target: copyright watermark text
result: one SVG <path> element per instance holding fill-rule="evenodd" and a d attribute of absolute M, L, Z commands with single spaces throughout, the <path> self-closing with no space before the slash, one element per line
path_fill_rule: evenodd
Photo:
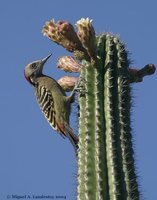
<path fill-rule="evenodd" d="M 25 195 L 27 194 L 23 195 L 11 194 L 12 195 L 7 195 L 6 198 L 8 199 L 12 199 L 16 200 L 19 199 L 17 200 L 29 199 L 40 200 L 38 199 L 43 200 L 47 200 L 56 199 L 54 200 L 58 199 L 58 200 L 62 199 L 66 199 L 66 195 L 42 195 L 44 194 L 40 195 L 33 195 L 35 194 L 29 195 Z"/>

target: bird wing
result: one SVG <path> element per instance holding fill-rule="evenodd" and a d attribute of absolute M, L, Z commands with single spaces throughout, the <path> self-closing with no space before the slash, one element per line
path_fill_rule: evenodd
<path fill-rule="evenodd" d="M 41 85 L 37 85 L 35 89 L 36 97 L 40 107 L 44 115 L 49 123 L 53 129 L 60 132 L 58 129 L 58 126 L 56 120 L 56 113 L 54 109 L 54 102 L 52 94 L 45 86 Z M 63 134 L 65 133 L 60 134 L 63 138 L 65 135 Z"/>

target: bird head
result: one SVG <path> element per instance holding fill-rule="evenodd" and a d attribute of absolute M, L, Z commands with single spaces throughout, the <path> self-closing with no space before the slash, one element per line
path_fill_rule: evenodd
<path fill-rule="evenodd" d="M 40 60 L 35 61 L 30 63 L 25 67 L 24 71 L 24 75 L 28 82 L 29 81 L 32 85 L 33 83 L 33 79 L 39 77 L 41 74 L 42 76 L 42 73 L 43 67 L 46 62 L 50 57 L 52 54 L 51 54 L 46 57 Z"/>

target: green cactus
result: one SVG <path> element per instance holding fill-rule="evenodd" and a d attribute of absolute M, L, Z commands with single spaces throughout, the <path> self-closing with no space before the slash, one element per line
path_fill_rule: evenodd
<path fill-rule="evenodd" d="M 124 46 L 117 37 L 108 34 L 99 36 L 97 44 L 99 61 L 97 66 L 93 66 L 89 63 L 83 63 L 84 68 L 82 70 L 81 76 L 86 80 L 85 89 L 86 92 L 84 96 L 79 97 L 80 113 L 80 122 L 84 121 L 84 124 L 80 126 L 79 135 L 80 141 L 79 146 L 78 163 L 79 169 L 84 168 L 79 172 L 78 177 L 79 182 L 78 189 L 78 199 L 134 199 L 138 199 L 139 195 L 134 167 L 133 149 L 132 148 L 130 128 L 130 97 L 129 74 L 128 68 L 129 64 Z M 85 116 L 81 115 L 81 111 L 83 112 Z M 85 185 L 83 189 L 81 185 Z M 81 103 L 83 101 L 86 103 Z"/>
<path fill-rule="evenodd" d="M 118 37 L 109 33 L 96 36 L 92 25 L 92 21 L 87 18 L 77 22 L 77 35 L 74 31 L 71 24 L 63 21 L 55 24 L 54 20 L 47 23 L 42 32 L 51 39 L 64 47 L 68 50 L 74 53 L 75 58 L 81 60 L 80 69 L 78 70 L 78 63 L 75 64 L 74 60 L 68 58 L 64 58 L 61 66 L 64 70 L 64 61 L 68 71 L 80 71 L 80 76 L 83 81 L 83 86 L 79 93 L 79 136 L 78 165 L 78 177 L 77 200 L 137 200 L 140 198 L 134 162 L 134 154 L 132 144 L 132 140 L 130 120 L 131 98 L 131 89 L 130 84 L 133 82 L 138 82 L 142 81 L 144 76 L 152 74 L 156 71 L 153 64 L 146 65 L 143 69 L 139 70 L 129 68 L 128 52 L 126 51 L 125 46 Z"/>

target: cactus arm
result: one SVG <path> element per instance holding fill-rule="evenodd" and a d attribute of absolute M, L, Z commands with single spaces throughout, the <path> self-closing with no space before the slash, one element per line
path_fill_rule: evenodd
<path fill-rule="evenodd" d="M 103 86 L 104 80 L 104 75 L 103 77 L 104 69 L 105 49 L 105 38 L 106 40 L 104 33 L 97 38 L 97 42 L 98 62 L 98 66 L 96 67 L 95 74 L 95 102 L 96 114 L 95 125 L 96 129 L 95 136 L 95 150 L 96 174 L 97 186 L 96 184 L 97 190 L 97 199 L 103 199 L 107 200 L 109 198 L 108 187 L 108 176 L 107 171 L 106 152 L 106 137 L 105 133 L 106 129 L 104 121 L 105 120 L 104 115 L 104 100 L 103 102 L 104 96 L 104 92 L 103 94 L 104 88 L 104 84 Z"/>
<path fill-rule="evenodd" d="M 95 97 L 94 93 L 95 89 L 95 81 L 93 81 L 94 70 L 95 70 L 93 66 L 88 62 L 83 60 L 82 65 L 81 76 L 85 81 L 84 96 L 80 95 L 79 99 L 80 113 L 79 122 L 80 120 L 79 135 L 79 143 L 78 162 L 78 166 L 80 169 L 78 172 L 79 181 L 78 190 L 78 199 L 82 199 L 86 200 L 90 199 L 92 200 L 96 199 L 96 183 L 95 178 L 96 180 L 95 171 L 95 162 L 93 165 L 93 161 L 95 161 L 95 155 L 94 150 L 95 152 L 95 115 Z"/>
<path fill-rule="evenodd" d="M 106 57 L 104 69 L 105 69 L 104 80 L 104 107 L 106 126 L 106 147 L 107 155 L 108 175 L 109 189 L 110 199 L 112 200 L 123 199 L 122 197 L 126 196 L 125 185 L 123 181 L 122 160 L 122 158 L 119 137 L 119 121 L 118 100 L 118 86 L 117 79 L 118 81 L 117 60 L 117 52 L 115 48 L 115 46 L 112 35 L 108 34 L 107 36 L 106 34 Z"/>
<path fill-rule="evenodd" d="M 86 106 L 85 91 L 83 91 L 79 93 L 79 145 L 78 162 L 78 185 L 77 189 L 78 195 L 78 199 L 85 199 L 85 165 L 85 145 L 84 147 L 85 141 L 85 121 L 86 113 L 84 111 Z M 84 78 L 86 76 L 85 72 L 86 73 L 85 67 L 83 67 L 81 71 L 80 77 Z"/>
<path fill-rule="evenodd" d="M 94 95 L 95 89 L 95 80 L 94 73 L 95 69 L 94 68 L 90 63 L 86 62 L 85 69 L 86 67 L 86 78 L 85 76 L 86 85 L 85 89 L 86 93 L 86 107 L 84 111 L 86 113 L 85 122 L 85 126 L 86 128 L 84 133 L 85 135 L 85 167 L 84 165 L 85 169 L 85 195 L 87 200 L 95 200 L 96 198 L 96 180 L 95 167 L 96 169 L 95 162 L 95 113 L 95 93 Z"/>
<path fill-rule="evenodd" d="M 130 121 L 131 112 L 130 114 L 131 102 L 131 90 L 129 82 L 129 72 L 128 68 L 129 66 L 129 62 L 127 58 L 127 53 L 123 44 L 117 39 L 115 41 L 117 51 L 119 52 L 118 55 L 118 68 L 119 72 L 118 85 L 118 90 L 119 106 L 118 104 L 119 110 L 120 131 L 120 135 L 122 154 L 122 162 L 124 174 L 125 184 L 126 182 L 127 199 L 131 200 L 134 199 L 139 199 L 139 193 L 138 189 L 137 178 L 135 172 L 134 163 L 134 159 L 133 155 L 134 155 L 132 144 L 131 125 Z"/>
<path fill-rule="evenodd" d="M 103 109 L 104 105 L 103 100 L 104 96 L 102 92 L 104 87 L 103 85 L 104 79 L 102 75 L 104 72 L 103 67 L 104 63 L 102 59 L 99 60 L 99 66 L 94 67 L 88 62 L 84 61 L 82 65 L 84 66 L 81 71 L 81 75 L 85 80 L 86 84 L 85 85 L 85 99 L 82 97 L 79 98 L 80 112 L 80 118 L 79 120 L 81 124 L 79 128 L 79 132 L 80 144 L 79 148 L 80 150 L 78 154 L 78 165 L 81 166 L 79 171 L 79 180 L 83 183 L 78 185 L 78 199 L 94 199 L 92 200 L 99 199 L 104 199 L 108 200 L 108 191 L 107 174 L 106 155 L 106 151 L 105 144 L 106 146 L 105 136 L 104 113 Z M 98 51 L 100 56 L 104 56 L 104 45 L 105 37 L 103 34 L 98 40 Z M 81 162 L 83 162 L 82 166 Z"/>

